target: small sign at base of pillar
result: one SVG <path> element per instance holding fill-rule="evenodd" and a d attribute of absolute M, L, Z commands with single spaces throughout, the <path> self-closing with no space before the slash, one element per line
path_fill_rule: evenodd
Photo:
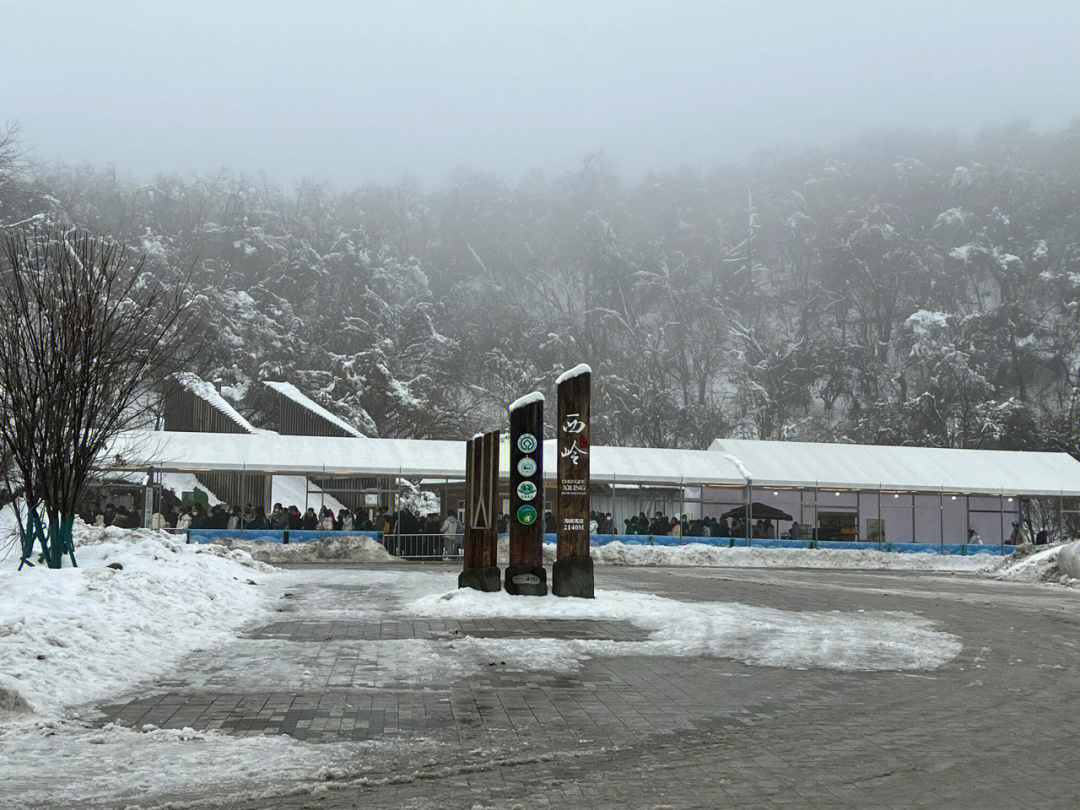
<path fill-rule="evenodd" d="M 509 594 L 543 596 L 548 593 L 547 576 L 542 557 L 543 524 L 540 518 L 543 512 L 543 413 L 544 397 L 536 391 L 509 405 L 510 440 L 509 489 L 510 505 L 508 531 L 509 563 L 504 576 L 505 589 Z"/>
<path fill-rule="evenodd" d="M 591 369 L 583 363 L 561 375 L 557 381 L 557 419 L 556 424 L 558 456 L 557 523 L 557 558 L 552 570 L 552 593 L 557 596 L 594 597 L 593 563 L 590 554 L 589 521 L 590 493 L 590 413 Z"/>
<path fill-rule="evenodd" d="M 459 577 L 459 588 L 471 588 L 482 591 L 497 591 L 501 589 L 501 578 L 497 563 L 497 514 L 500 431 L 493 431 L 470 439 L 466 446 L 466 516 L 464 543 L 464 568 Z"/>

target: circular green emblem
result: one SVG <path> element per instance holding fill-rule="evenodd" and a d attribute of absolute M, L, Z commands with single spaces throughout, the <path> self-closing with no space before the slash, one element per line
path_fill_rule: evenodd
<path fill-rule="evenodd" d="M 532 481 L 522 481 L 517 487 L 517 495 L 521 500 L 530 501 L 536 497 L 537 493 L 537 487 Z"/>
<path fill-rule="evenodd" d="M 524 453 L 531 453 L 535 451 L 537 446 L 537 439 L 532 433 L 525 433 L 520 435 L 517 441 L 517 446 L 520 451 Z"/>
<path fill-rule="evenodd" d="M 533 476 L 537 470 L 537 465 L 535 460 L 530 457 L 522 457 L 517 464 L 517 470 L 521 476 L 527 478 Z"/>
<path fill-rule="evenodd" d="M 532 525 L 537 519 L 537 510 L 532 506 L 527 504 L 520 507 L 517 511 L 517 518 L 518 522 L 524 525 Z"/>

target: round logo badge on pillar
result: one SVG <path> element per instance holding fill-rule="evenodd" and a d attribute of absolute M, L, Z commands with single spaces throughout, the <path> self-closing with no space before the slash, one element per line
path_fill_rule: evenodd
<path fill-rule="evenodd" d="M 537 463 L 532 457 L 524 457 L 519 460 L 517 467 L 518 473 L 523 477 L 528 478 L 533 476 L 537 470 Z"/>
<path fill-rule="evenodd" d="M 526 504 L 519 507 L 516 515 L 518 522 L 524 525 L 531 525 L 537 521 L 537 510 L 531 505 Z"/>
<path fill-rule="evenodd" d="M 524 501 L 531 501 L 537 496 L 537 487 L 532 481 L 523 481 L 516 487 L 517 496 Z"/>
<path fill-rule="evenodd" d="M 535 451 L 538 445 L 537 439 L 535 435 L 530 433 L 524 433 L 518 437 L 517 444 L 518 449 L 523 453 L 531 453 Z"/>

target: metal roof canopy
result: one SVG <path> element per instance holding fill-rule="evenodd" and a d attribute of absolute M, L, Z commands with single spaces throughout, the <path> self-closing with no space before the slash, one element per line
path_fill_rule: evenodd
<path fill-rule="evenodd" d="M 762 488 L 873 490 L 989 495 L 1080 496 L 1080 463 L 1066 453 L 972 450 L 724 439 L 715 441 L 709 451 L 601 446 L 590 447 L 592 476 L 596 482 L 674 485 L 746 486 L 747 478 Z M 104 453 L 98 469 L 170 471 L 243 471 L 284 475 L 400 476 L 464 479 L 465 445 L 464 441 L 235 434 L 138 431 L 121 435 Z M 557 467 L 555 442 L 549 439 L 543 443 L 545 477 L 553 480 Z M 500 453 L 500 476 L 508 477 L 509 452 Z"/>
<path fill-rule="evenodd" d="M 1080 496 L 1080 462 L 1065 453 L 960 449 L 727 439 L 717 439 L 709 450 L 731 457 L 743 467 L 755 485 L 781 487 L 817 487 L 823 489 L 948 493 L 982 495 Z"/>

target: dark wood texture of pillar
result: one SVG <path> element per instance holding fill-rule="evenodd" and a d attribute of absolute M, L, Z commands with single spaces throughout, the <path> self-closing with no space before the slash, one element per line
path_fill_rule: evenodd
<path fill-rule="evenodd" d="M 500 431 L 493 431 L 470 439 L 466 446 L 466 513 L 464 543 L 464 568 L 459 578 L 459 587 L 469 587 L 484 591 L 498 591 L 501 587 L 501 580 L 497 564 L 497 508 Z"/>
<path fill-rule="evenodd" d="M 590 403 L 591 373 L 586 365 L 564 374 L 559 380 L 556 430 L 558 451 L 557 530 L 557 556 L 552 575 L 552 592 L 558 596 L 593 597 L 593 568 L 590 553 L 589 525 L 590 489 Z"/>
<path fill-rule="evenodd" d="M 542 557 L 544 501 L 543 472 L 543 398 L 538 394 L 522 400 L 523 404 L 514 404 L 509 412 L 510 435 L 509 464 L 509 563 L 504 576 L 505 588 L 510 594 L 543 596 L 547 594 L 547 580 Z"/>

